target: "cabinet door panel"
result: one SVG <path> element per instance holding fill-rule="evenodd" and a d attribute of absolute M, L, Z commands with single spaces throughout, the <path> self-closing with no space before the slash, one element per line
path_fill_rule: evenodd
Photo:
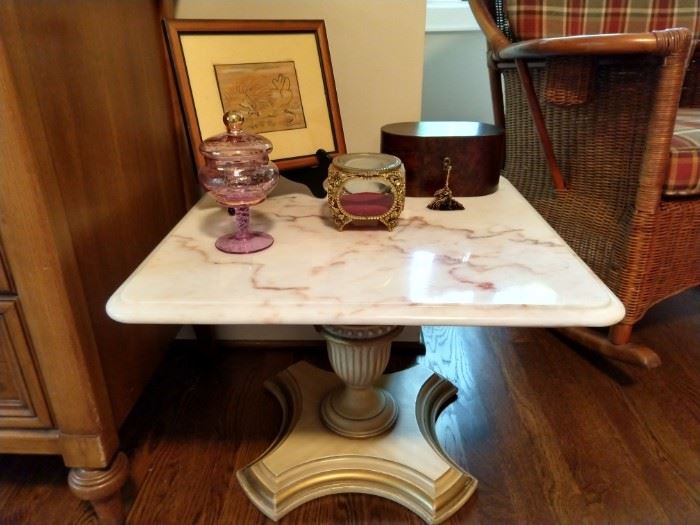
<path fill-rule="evenodd" d="M 12 288 L 2 253 L 0 250 L 0 293 L 12 292 Z"/>
<path fill-rule="evenodd" d="M 20 319 L 16 300 L 2 300 L 0 304 L 0 428 L 51 428 L 51 421 L 31 353 L 31 348 Z"/>

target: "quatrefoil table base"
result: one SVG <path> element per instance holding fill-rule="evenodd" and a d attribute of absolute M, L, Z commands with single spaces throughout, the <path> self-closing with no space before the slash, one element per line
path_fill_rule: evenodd
<path fill-rule="evenodd" d="M 388 498 L 408 508 L 430 524 L 440 523 L 459 510 L 476 489 L 477 481 L 448 458 L 441 449 L 435 435 L 434 424 L 439 412 L 456 395 L 456 388 L 448 381 L 420 365 L 396 373 L 381 375 L 388 361 L 391 340 L 401 329 L 394 327 L 358 327 L 324 326 L 321 330 L 328 341 L 329 358 L 336 373 L 321 370 L 305 362 L 296 363 L 267 382 L 265 387 L 276 396 L 283 408 L 283 423 L 277 439 L 258 460 L 237 473 L 239 482 L 250 499 L 269 518 L 277 520 L 303 503 L 322 496 L 349 492 L 370 494 Z"/>

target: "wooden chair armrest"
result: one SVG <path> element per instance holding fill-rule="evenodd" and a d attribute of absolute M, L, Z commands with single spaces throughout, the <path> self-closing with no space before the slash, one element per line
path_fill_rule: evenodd
<path fill-rule="evenodd" d="M 687 51 L 691 41 L 691 32 L 685 28 L 675 28 L 645 33 L 628 33 L 572 36 L 547 38 L 517 42 L 498 49 L 492 49 L 493 56 L 497 61 L 523 59 L 540 59 L 555 56 L 588 55 L 654 54 L 663 56 L 682 51 Z"/>

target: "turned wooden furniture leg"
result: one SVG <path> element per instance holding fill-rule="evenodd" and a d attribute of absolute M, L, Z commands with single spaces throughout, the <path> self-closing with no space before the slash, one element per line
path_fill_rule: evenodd
<path fill-rule="evenodd" d="M 71 469 L 68 478 L 68 483 L 71 490 L 77 497 L 91 503 L 99 519 L 100 525 L 120 525 L 124 523 L 125 516 L 123 503 L 120 490 L 128 478 L 128 460 L 124 452 L 118 452 L 109 467 L 105 469 L 77 468 Z"/>
<path fill-rule="evenodd" d="M 650 347 L 629 341 L 633 325 L 618 324 L 610 328 L 608 337 L 601 333 L 589 328 L 575 327 L 562 327 L 556 329 L 566 337 L 581 344 L 588 349 L 612 359 L 636 365 L 649 369 L 657 367 L 661 364 L 661 359 Z"/>

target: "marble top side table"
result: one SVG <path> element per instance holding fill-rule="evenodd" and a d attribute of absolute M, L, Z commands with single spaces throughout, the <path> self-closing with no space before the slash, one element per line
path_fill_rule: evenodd
<path fill-rule="evenodd" d="M 279 436 L 262 457 L 236 474 L 243 489 L 261 511 L 275 520 L 312 498 L 340 492 L 361 492 L 389 498 L 411 509 L 428 523 L 439 523 L 455 513 L 475 491 L 477 481 L 443 454 L 433 428 L 439 411 L 457 393 L 453 385 L 421 365 L 393 374 L 382 375 L 388 361 L 391 341 L 405 325 L 553 326 L 609 326 L 624 317 L 623 305 L 504 178 L 497 192 L 488 196 L 464 199 L 465 211 L 442 212 L 425 209 L 430 198 L 408 198 L 399 225 L 393 230 L 357 228 L 337 233 L 324 200 L 315 199 L 297 184 L 282 182 L 275 194 L 253 211 L 252 223 L 273 235 L 276 243 L 266 251 L 245 255 L 228 255 L 215 250 L 214 240 L 229 227 L 230 217 L 205 195 L 114 294 L 106 307 L 111 318 L 128 323 L 217 324 L 315 324 L 327 340 L 329 356 L 335 374 L 321 370 L 300 361 L 265 384 L 283 405 L 284 419 Z"/>

